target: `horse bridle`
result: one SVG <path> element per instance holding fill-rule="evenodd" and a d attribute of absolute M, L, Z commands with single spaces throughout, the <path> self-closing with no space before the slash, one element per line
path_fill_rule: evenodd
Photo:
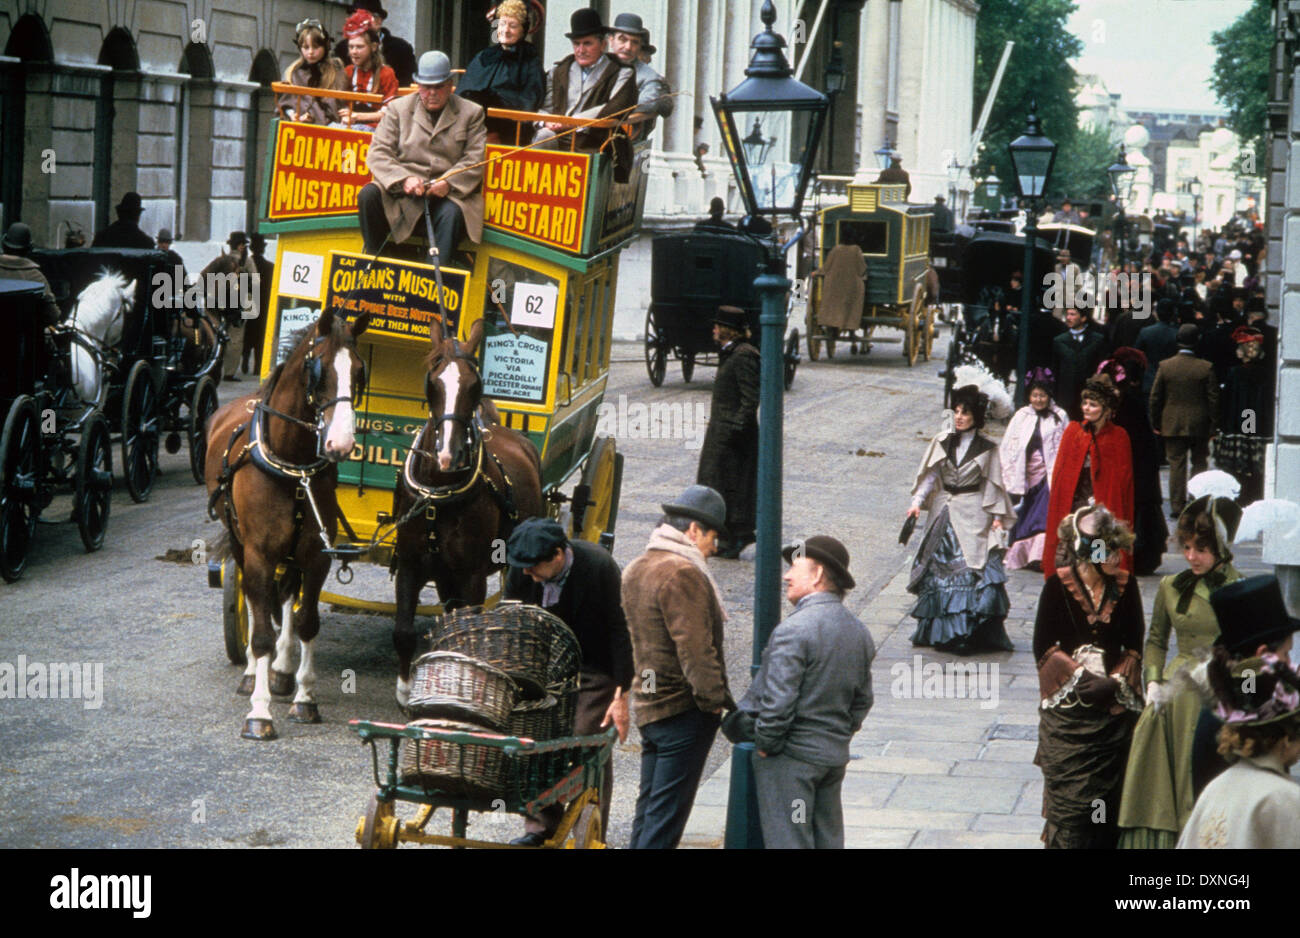
<path fill-rule="evenodd" d="M 254 420 L 262 420 L 264 415 L 275 416 L 316 433 L 317 446 L 316 450 L 317 460 L 310 471 L 318 471 L 328 459 L 325 453 L 325 442 L 328 426 L 325 415 L 330 408 L 344 401 L 356 407 L 353 399 L 363 397 L 367 383 L 363 365 L 363 374 L 360 391 L 345 396 L 341 395 L 325 401 L 318 400 L 317 396 L 323 383 L 323 362 L 317 353 L 317 347 L 326 341 L 325 337 L 317 336 L 305 356 L 303 367 L 303 380 L 307 403 L 314 411 L 314 422 L 309 422 L 274 409 L 268 403 L 272 388 L 267 390 L 266 396 L 255 404 Z"/>
<path fill-rule="evenodd" d="M 440 446 L 443 425 L 447 423 L 460 424 L 464 426 L 467 434 L 467 448 L 463 465 L 451 471 L 456 471 L 471 468 L 475 461 L 475 454 L 482 445 L 481 427 L 477 414 L 473 412 L 467 417 L 451 412 L 433 418 L 432 412 L 428 423 L 433 426 L 434 434 L 433 444 L 435 453 L 412 448 L 417 454 L 433 459 Z M 449 362 L 461 359 L 474 363 L 472 357 L 461 353 L 459 341 L 453 340 L 453 352 Z M 431 390 L 435 377 L 430 372 L 426 377 L 426 398 L 431 404 L 432 398 Z"/>

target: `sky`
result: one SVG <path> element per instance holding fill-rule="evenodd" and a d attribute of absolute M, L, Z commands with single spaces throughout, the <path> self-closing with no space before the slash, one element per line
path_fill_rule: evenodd
<path fill-rule="evenodd" d="M 1222 108 L 1208 83 L 1215 55 L 1209 40 L 1212 33 L 1228 26 L 1250 6 L 1250 0 L 1075 0 L 1077 7 L 1067 26 L 1085 45 L 1082 56 L 1073 63 L 1078 72 L 1101 74 L 1110 92 L 1122 94 L 1121 106 L 1127 109 L 1194 109 Z"/>

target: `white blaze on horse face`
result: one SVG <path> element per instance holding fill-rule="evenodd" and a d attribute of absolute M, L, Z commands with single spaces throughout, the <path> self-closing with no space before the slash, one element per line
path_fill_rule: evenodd
<path fill-rule="evenodd" d="M 460 373 L 454 362 L 450 362 L 440 373 L 438 378 L 444 389 L 445 408 L 447 413 L 453 413 L 458 399 Z M 442 425 L 443 433 L 442 443 L 437 452 L 439 467 L 444 472 L 451 468 L 453 456 L 451 448 L 451 440 L 454 424 L 449 421 Z"/>
<path fill-rule="evenodd" d="M 329 428 L 325 447 L 326 455 L 335 459 L 342 459 L 352 452 L 355 444 L 355 428 L 354 411 L 350 400 L 340 400 L 335 406 Z M 351 379 L 351 355 L 347 349 L 340 349 L 336 354 L 333 365 L 337 376 L 338 397 L 350 399 L 352 394 L 350 383 Z"/>

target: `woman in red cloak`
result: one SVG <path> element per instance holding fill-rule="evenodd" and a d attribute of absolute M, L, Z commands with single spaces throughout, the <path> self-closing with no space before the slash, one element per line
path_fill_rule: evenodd
<path fill-rule="evenodd" d="M 1057 529 L 1062 519 L 1090 501 L 1105 506 L 1119 519 L 1131 525 L 1134 514 L 1134 484 L 1130 440 L 1125 430 L 1114 423 L 1112 418 L 1119 405 L 1118 389 L 1109 375 L 1101 374 L 1088 379 L 1081 394 L 1081 402 L 1084 420 L 1070 423 L 1062 436 L 1052 477 L 1043 555 L 1044 578 L 1049 578 L 1061 564 L 1055 561 L 1058 542 Z M 1133 568 L 1132 553 L 1126 550 L 1122 554 L 1122 567 L 1131 573 Z"/>

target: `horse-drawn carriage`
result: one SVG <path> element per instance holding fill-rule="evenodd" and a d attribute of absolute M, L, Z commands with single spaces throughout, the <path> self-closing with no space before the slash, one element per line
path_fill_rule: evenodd
<path fill-rule="evenodd" d="M 837 341 L 868 352 L 873 332 L 882 326 L 903 330 L 903 353 L 910 367 L 920 357 L 928 361 L 935 333 L 935 306 L 940 300 L 939 285 L 930 270 L 930 213 L 927 207 L 907 204 L 903 185 L 878 184 L 848 185 L 848 201 L 817 212 L 815 255 L 820 270 L 825 272 L 828 259 L 837 246 L 852 245 L 859 249 L 865 262 L 866 281 L 860 316 L 854 303 L 831 323 L 825 276 L 813 276 L 807 304 L 806 334 L 809 357 L 816 361 L 824 349 L 831 358 Z M 845 279 L 853 280 L 852 270 Z"/>
<path fill-rule="evenodd" d="M 650 382 L 657 387 L 663 384 L 670 353 L 680 361 L 683 380 L 690 383 L 696 364 L 714 366 L 718 363 L 717 348 L 712 338 L 712 322 L 718 306 L 727 305 L 746 310 L 750 331 L 761 351 L 760 302 L 753 282 L 768 264 L 769 248 L 762 240 L 738 229 L 733 232 L 696 230 L 662 235 L 653 239 L 651 301 L 647 310 L 645 330 L 645 359 Z M 792 384 L 798 361 L 799 330 L 793 329 L 778 352 L 784 356 L 784 381 L 787 391 Z"/>

